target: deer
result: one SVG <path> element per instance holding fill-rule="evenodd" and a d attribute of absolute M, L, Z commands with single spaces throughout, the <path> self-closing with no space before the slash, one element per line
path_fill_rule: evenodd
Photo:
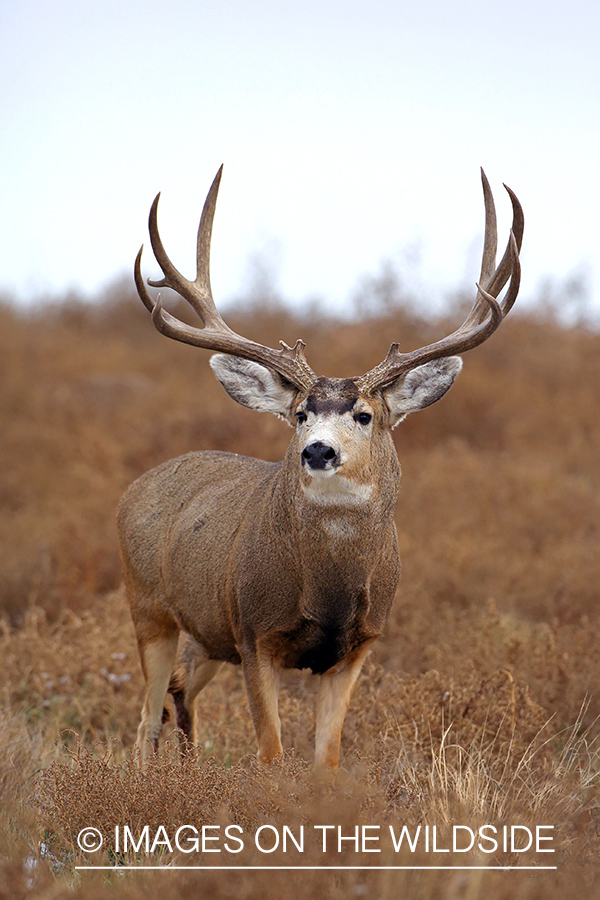
<path fill-rule="evenodd" d="M 211 292 L 209 262 L 213 221 L 222 166 L 211 185 L 202 211 L 197 240 L 197 273 L 194 282 L 184 278 L 169 259 L 158 232 L 156 196 L 149 215 L 150 243 L 164 277 L 146 282 L 152 288 L 171 288 L 193 308 L 201 323 L 192 327 L 164 309 L 160 295 L 152 297 L 141 274 L 142 245 L 134 264 L 135 285 L 156 329 L 166 337 L 215 352 L 209 361 L 215 376 L 233 400 L 248 408 L 277 415 L 294 429 L 284 460 L 275 463 L 226 452 L 193 451 L 159 465 L 136 480 L 126 491 L 118 507 L 118 527 L 123 574 L 146 687 L 135 747 L 142 762 L 158 749 L 167 691 L 174 695 L 177 723 L 186 738 L 197 731 L 195 700 L 224 662 L 240 665 L 261 763 L 268 764 L 283 754 L 277 692 L 281 669 L 308 669 L 318 678 L 314 771 L 333 779 L 339 767 L 341 733 L 353 690 L 367 654 L 385 629 L 397 590 L 401 566 L 394 517 L 401 473 L 391 431 L 409 415 L 438 401 L 450 388 L 462 368 L 461 354 L 486 342 L 511 310 L 519 291 L 524 212 L 512 189 L 506 187 L 512 206 L 512 224 L 505 252 L 496 267 L 497 229 L 495 206 L 489 182 L 481 169 L 485 212 L 485 228 L 481 269 L 474 304 L 462 325 L 450 335 L 411 352 L 402 352 L 394 342 L 382 362 L 358 377 L 318 377 L 306 361 L 304 341 L 274 349 L 235 333 L 219 314 Z"/>

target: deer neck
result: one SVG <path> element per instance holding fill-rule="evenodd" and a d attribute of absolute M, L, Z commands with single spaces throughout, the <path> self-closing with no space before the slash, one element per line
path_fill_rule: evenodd
<path fill-rule="evenodd" d="M 322 542 L 333 550 L 336 544 L 345 554 L 354 542 L 361 547 L 361 556 L 368 552 L 371 542 L 381 540 L 382 534 L 393 530 L 394 513 L 400 478 L 400 467 L 391 436 L 385 433 L 379 445 L 375 447 L 367 464 L 358 471 L 337 473 L 326 476 L 307 477 L 303 471 L 295 448 L 291 445 L 278 473 L 278 487 L 276 491 L 276 515 L 291 534 L 313 549 Z"/>

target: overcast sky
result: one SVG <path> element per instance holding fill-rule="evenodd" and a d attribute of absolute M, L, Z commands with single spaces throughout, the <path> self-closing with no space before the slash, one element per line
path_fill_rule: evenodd
<path fill-rule="evenodd" d="M 193 276 L 195 232 L 204 196 L 221 162 L 225 167 L 213 234 L 212 281 L 217 302 L 244 292 L 252 275 L 252 259 L 263 259 L 283 296 L 299 302 L 311 296 L 342 307 L 363 273 L 375 273 L 385 257 L 423 283 L 432 295 L 476 280 L 483 219 L 479 166 L 485 167 L 496 197 L 503 245 L 510 225 L 510 206 L 502 181 L 515 189 L 525 208 L 523 297 L 535 295 L 546 276 L 561 281 L 582 272 L 599 303 L 600 4 L 595 0 L 507 0 L 491 3 L 480 0 L 342 0 L 210 0 L 93 0 L 5 0 L 0 9 L 0 289 L 26 302 L 71 288 L 96 294 L 116 276 L 130 272 L 139 245 L 147 240 L 147 213 L 157 191 L 162 191 L 158 222 L 169 254 L 183 272 Z M 143 266 L 147 275 L 158 275 L 148 245 Z"/>

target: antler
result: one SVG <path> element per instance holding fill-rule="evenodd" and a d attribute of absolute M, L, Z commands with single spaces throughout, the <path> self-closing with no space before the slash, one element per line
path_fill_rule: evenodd
<path fill-rule="evenodd" d="M 188 281 L 174 266 L 167 255 L 159 235 L 157 222 L 158 194 L 152 205 L 149 217 L 149 229 L 152 248 L 164 275 L 162 279 L 155 281 L 148 279 L 148 284 L 153 287 L 168 287 L 174 290 L 193 307 L 203 323 L 201 328 L 190 326 L 164 310 L 159 294 L 155 302 L 147 291 L 141 272 L 142 246 L 136 258 L 134 272 L 135 282 L 140 298 L 151 314 L 153 323 L 159 332 L 171 338 L 200 347 L 242 357 L 269 366 L 300 390 L 308 390 L 317 378 L 304 357 L 304 341 L 298 340 L 293 348 L 281 341 L 282 350 L 275 350 L 241 336 L 228 327 L 218 312 L 212 296 L 209 267 L 212 227 L 218 191 L 223 167 L 221 166 L 207 195 L 199 226 L 197 244 L 197 273 L 195 281 Z"/>
<path fill-rule="evenodd" d="M 481 172 L 485 207 L 485 235 L 481 271 L 475 303 L 465 321 L 455 332 L 439 341 L 408 353 L 400 353 L 398 343 L 393 343 L 384 361 L 358 379 L 357 383 L 360 390 L 371 393 L 383 387 L 405 372 L 432 360 L 464 352 L 475 347 L 488 339 L 511 309 L 516 299 L 520 283 L 520 266 L 519 257 L 524 227 L 523 209 L 513 191 L 504 185 L 510 197 L 513 209 L 513 222 L 506 250 L 497 268 L 495 264 L 497 245 L 497 231 L 495 207 L 489 183 L 482 168 Z M 500 302 L 496 299 L 510 278 L 510 284 L 504 300 Z"/>

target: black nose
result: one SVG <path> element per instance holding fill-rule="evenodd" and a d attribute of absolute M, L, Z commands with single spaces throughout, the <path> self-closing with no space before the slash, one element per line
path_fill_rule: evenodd
<path fill-rule="evenodd" d="M 316 441 L 306 446 L 301 453 L 302 463 L 313 469 L 323 469 L 335 465 L 338 461 L 338 457 L 336 451 L 330 446 L 320 441 Z"/>

